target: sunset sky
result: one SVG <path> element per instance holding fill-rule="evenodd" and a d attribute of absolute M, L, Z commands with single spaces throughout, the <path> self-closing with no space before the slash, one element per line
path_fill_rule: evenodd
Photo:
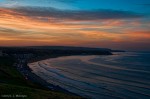
<path fill-rule="evenodd" d="M 0 46 L 38 46 L 42 45 L 43 46 L 47 45 L 58 46 L 72 46 L 93 47 L 97 47 L 128 50 L 150 51 L 150 0 L 0 0 Z"/>

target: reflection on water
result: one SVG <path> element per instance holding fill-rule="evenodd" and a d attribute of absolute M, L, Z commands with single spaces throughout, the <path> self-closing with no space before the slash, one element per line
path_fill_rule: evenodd
<path fill-rule="evenodd" d="M 56 58 L 44 60 L 42 61 L 29 64 L 30 68 L 32 69 L 34 73 L 41 77 L 48 82 L 53 84 L 58 85 L 70 91 L 78 94 L 82 96 L 91 98 L 96 99 L 149 99 L 150 97 L 150 53 L 132 53 L 126 52 L 124 53 L 114 53 L 114 55 L 106 56 L 103 55 L 99 56 L 92 55 L 90 56 L 71 56 Z"/>

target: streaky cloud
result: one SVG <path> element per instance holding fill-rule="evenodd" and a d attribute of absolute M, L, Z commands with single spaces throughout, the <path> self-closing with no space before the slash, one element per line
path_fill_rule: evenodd
<path fill-rule="evenodd" d="M 145 6 L 150 6 L 150 4 L 139 4 Z"/>
<path fill-rule="evenodd" d="M 66 3 L 74 3 L 78 1 L 79 0 L 53 0 L 56 1 Z"/>
<path fill-rule="evenodd" d="M 49 2 L 54 1 L 67 3 L 73 3 L 79 0 L 45 0 L 45 1 Z M 28 0 L 4 0 L 7 1 L 30 1 Z M 42 1 L 44 0 L 36 0 L 37 1 L 41 2 Z"/>
<path fill-rule="evenodd" d="M 12 8 L 9 10 L 13 10 L 23 15 L 23 16 L 34 17 L 32 18 L 37 17 L 42 17 L 47 18 L 51 17 L 50 18 L 66 20 L 66 19 L 71 20 L 80 20 L 78 21 L 84 20 L 82 21 L 87 20 L 92 20 L 109 19 L 126 19 L 137 18 L 141 18 L 145 16 L 143 15 L 135 12 L 127 11 L 116 10 L 106 9 L 89 10 L 62 10 L 50 7 L 15 7 L 17 8 Z"/>

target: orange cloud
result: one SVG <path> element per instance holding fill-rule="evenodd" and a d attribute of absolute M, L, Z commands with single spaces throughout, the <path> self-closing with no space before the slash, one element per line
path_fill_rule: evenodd
<path fill-rule="evenodd" d="M 135 21 L 131 23 L 129 23 L 123 20 L 113 20 L 115 19 L 107 20 L 90 21 L 82 20 L 84 21 L 78 20 L 54 20 L 53 17 L 47 17 L 46 19 L 42 17 L 37 17 L 35 18 L 22 15 L 22 14 L 9 9 L 0 8 L 0 45 L 4 46 L 8 45 L 11 46 L 11 45 L 15 46 L 20 45 L 20 46 L 25 45 L 23 46 L 32 45 L 80 45 L 85 46 L 89 44 L 91 45 L 89 46 L 95 46 L 100 45 L 97 43 L 99 43 L 104 46 L 107 45 L 112 46 L 110 45 L 111 43 L 110 42 L 116 43 L 127 42 L 141 42 L 139 43 L 145 42 L 143 43 L 149 42 L 150 38 L 150 31 L 142 30 L 128 30 L 125 28 L 129 25 L 135 26 L 135 27 L 140 25 L 141 23 L 137 21 Z M 118 33 L 117 34 L 114 30 L 118 29 L 116 30 L 120 32 Z"/>

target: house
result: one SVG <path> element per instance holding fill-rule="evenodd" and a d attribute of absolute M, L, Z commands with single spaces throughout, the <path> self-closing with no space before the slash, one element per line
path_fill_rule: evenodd
<path fill-rule="evenodd" d="M 3 53 L 0 49 L 0 56 L 3 56 Z"/>

